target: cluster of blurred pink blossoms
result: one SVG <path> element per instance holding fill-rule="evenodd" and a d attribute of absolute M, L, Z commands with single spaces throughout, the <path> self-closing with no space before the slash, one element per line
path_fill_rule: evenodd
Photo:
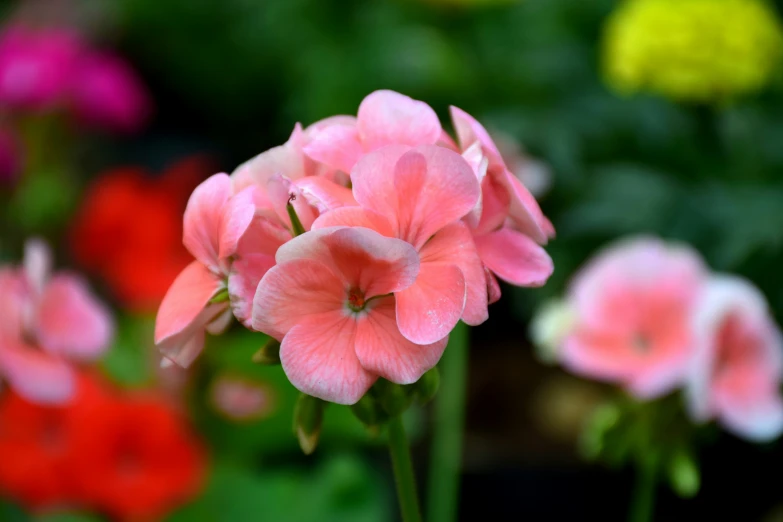
<path fill-rule="evenodd" d="M 351 404 L 359 400 L 380 376 L 401 385 L 415 382 L 437 363 L 458 320 L 474 326 L 488 319 L 488 305 L 501 297 L 497 278 L 518 286 L 543 285 L 554 269 L 543 247 L 555 231 L 526 187 L 509 171 L 488 133 L 475 119 L 457 108 L 451 108 L 457 143 L 444 132 L 436 114 L 427 104 L 390 91 L 377 91 L 364 98 L 356 116 L 337 116 L 320 121 L 304 129 L 297 125 L 288 141 L 249 160 L 230 174 L 215 174 L 193 192 L 184 216 L 184 244 L 195 259 L 176 279 L 161 305 L 156 323 L 156 342 L 168 360 L 186 367 L 203 349 L 206 331 L 214 334 L 225 330 L 234 315 L 245 327 L 266 333 L 281 342 L 280 357 L 286 375 L 300 391 L 331 402 Z"/>
<path fill-rule="evenodd" d="M 51 273 L 51 255 L 46 245 L 37 240 L 29 240 L 26 246 L 23 266 L 0 266 L 0 376 L 20 395 L 33 403 L 56 404 L 67 402 L 74 393 L 78 373 L 71 364 L 95 360 L 108 349 L 114 331 L 110 311 L 92 295 L 85 282 L 78 276 L 65 272 Z"/>
<path fill-rule="evenodd" d="M 0 121 L 5 121 L 0 129 L 0 181 L 11 177 L 18 168 L 23 154 L 15 144 L 8 121 L 21 116 L 56 113 L 64 113 L 85 126 L 116 132 L 133 132 L 143 125 L 149 115 L 151 105 L 148 93 L 130 65 L 118 55 L 92 47 L 77 31 L 67 28 L 42 27 L 38 29 L 18 22 L 4 27 L 0 33 Z"/>
<path fill-rule="evenodd" d="M 711 273 L 696 252 L 684 245 L 669 245 L 657 239 L 637 238 L 609 247 L 588 264 L 574 279 L 561 316 L 557 355 L 564 366 L 581 375 L 618 384 L 640 399 L 656 398 L 680 388 L 684 389 L 689 413 L 696 422 L 716 419 L 732 432 L 752 440 L 770 440 L 783 432 L 783 403 L 779 391 L 783 368 L 783 339 L 762 294 L 750 283 L 738 277 Z"/>

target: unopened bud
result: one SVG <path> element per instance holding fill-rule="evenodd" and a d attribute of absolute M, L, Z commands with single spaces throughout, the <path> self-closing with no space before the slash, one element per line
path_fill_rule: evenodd
<path fill-rule="evenodd" d="M 697 465 L 692 455 L 688 451 L 680 450 L 673 455 L 668 464 L 668 473 L 669 481 L 674 491 L 681 497 L 688 498 L 695 496 L 698 492 L 700 487 L 700 473 Z"/>
<path fill-rule="evenodd" d="M 391 417 L 395 417 L 401 414 L 408 409 L 413 399 L 413 394 L 411 389 L 385 380 L 380 378 L 375 385 L 377 392 L 378 401 L 385 412 Z"/>
<path fill-rule="evenodd" d="M 271 337 L 252 357 L 252 362 L 264 365 L 275 365 L 280 364 L 280 342 Z"/>
<path fill-rule="evenodd" d="M 422 405 L 426 404 L 433 399 L 439 389 L 440 381 L 440 377 L 438 368 L 434 367 L 423 375 L 414 385 L 417 401 Z"/>
<path fill-rule="evenodd" d="M 307 455 L 312 454 L 316 449 L 320 436 L 323 419 L 323 412 L 326 403 L 318 398 L 301 393 L 295 407 L 294 414 L 293 430 L 298 440 L 301 449 Z"/>

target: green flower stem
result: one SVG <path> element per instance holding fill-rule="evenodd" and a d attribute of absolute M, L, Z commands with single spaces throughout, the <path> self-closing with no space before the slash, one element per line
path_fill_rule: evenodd
<path fill-rule="evenodd" d="M 653 520 L 653 516 L 656 486 L 657 486 L 657 460 L 653 458 L 640 458 L 636 465 L 636 471 L 637 475 L 633 493 L 629 518 L 629 522 L 649 522 Z"/>
<path fill-rule="evenodd" d="M 468 356 L 469 328 L 461 321 L 451 333 L 448 344 L 440 363 L 441 377 L 441 384 L 434 403 L 434 420 L 427 502 L 427 522 L 454 522 L 457 516 L 461 470 Z"/>
<path fill-rule="evenodd" d="M 422 522 L 416 490 L 415 479 L 409 447 L 401 416 L 397 415 L 388 422 L 388 441 L 395 478 L 401 515 L 404 522 Z"/>

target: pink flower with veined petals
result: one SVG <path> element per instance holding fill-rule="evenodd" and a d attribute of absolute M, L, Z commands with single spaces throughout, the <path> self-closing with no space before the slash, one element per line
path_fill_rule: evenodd
<path fill-rule="evenodd" d="M 48 110 L 65 101 L 69 91 L 79 56 L 83 49 L 83 42 L 73 33 L 59 29 L 36 30 L 18 25 L 13 25 L 5 29 L 0 37 L 0 104 L 23 109 Z"/>
<path fill-rule="evenodd" d="M 522 183 L 507 167 L 491 137 L 481 124 L 468 114 L 455 107 L 451 107 L 451 115 L 463 155 L 473 168 L 481 185 L 482 197 L 466 219 L 472 230 L 479 254 L 486 267 L 497 276 L 512 284 L 522 286 L 542 286 L 554 270 L 552 260 L 542 247 L 555 233 L 554 227 L 544 215 L 534 197 Z M 497 289 L 493 274 L 488 274 L 489 286 Z"/>
<path fill-rule="evenodd" d="M 138 130 L 149 115 L 151 102 L 144 86 L 130 65 L 120 57 L 110 53 L 90 52 L 80 58 L 73 79 L 70 95 L 70 101 L 78 118 L 88 124 L 121 132 L 132 132 Z"/>
<path fill-rule="evenodd" d="M 683 382 L 689 364 L 695 341 L 690 317 L 706 278 L 706 270 L 697 254 L 688 248 L 669 246 L 652 238 L 642 238 L 619 243 L 602 252 L 577 275 L 570 291 L 569 300 L 575 320 L 563 344 L 560 356 L 564 365 L 576 373 L 596 379 L 619 383 L 639 398 L 650 398 L 664 394 Z"/>
<path fill-rule="evenodd" d="M 316 124 L 309 142 L 304 148 L 304 152 L 311 158 L 332 168 L 349 174 L 355 164 L 364 154 L 388 145 L 405 145 L 412 146 L 437 144 L 444 134 L 437 116 L 433 109 L 425 103 L 390 90 L 379 90 L 368 95 L 360 104 L 356 118 L 342 116 L 338 119 L 330 119 Z"/>
<path fill-rule="evenodd" d="M 184 215 L 183 244 L 196 259 L 182 271 L 169 289 L 160 306 L 156 321 L 155 342 L 165 357 L 182 366 L 188 366 L 204 348 L 205 330 L 213 334 L 221 332 L 229 325 L 232 316 L 229 301 L 212 302 L 217 295 L 226 289 L 232 276 L 231 263 L 238 250 L 238 244 L 250 225 L 255 213 L 253 201 L 254 191 L 252 187 L 235 194 L 228 174 L 215 174 L 197 187 L 191 196 Z"/>
<path fill-rule="evenodd" d="M 277 265 L 266 273 L 259 285 L 253 308 L 253 327 L 281 340 L 280 354 L 282 365 L 289 379 L 300 391 L 333 403 L 352 404 L 359 400 L 380 376 L 397 383 L 405 384 L 414 382 L 437 363 L 445 347 L 446 339 L 424 346 L 410 342 L 399 331 L 395 314 L 395 296 L 413 284 L 419 273 L 419 258 L 413 246 L 402 240 L 386 237 L 364 227 L 331 227 L 312 231 L 297 237 L 280 248 L 277 253 Z"/>
<path fill-rule="evenodd" d="M 108 348 L 113 331 L 110 313 L 91 293 L 82 279 L 70 273 L 50 274 L 50 254 L 46 245 L 33 239 L 26 244 L 24 268 L 0 267 L 0 374 L 19 394 L 32 401 L 42 403 L 59 403 L 69 400 L 74 391 L 76 376 L 68 361 L 88 361 L 97 358 Z"/>
<path fill-rule="evenodd" d="M 358 226 L 370 228 L 386 236 L 400 238 L 414 246 L 421 259 L 420 275 L 412 285 L 395 293 L 397 322 L 403 335 L 412 342 L 419 344 L 433 343 L 446 337 L 461 318 L 468 324 L 478 324 L 486 320 L 488 295 L 485 274 L 468 229 L 460 220 L 473 208 L 479 197 L 479 186 L 470 167 L 460 155 L 444 147 L 429 145 L 414 147 L 388 146 L 363 156 L 352 171 L 353 194 L 360 206 L 337 208 L 320 216 L 313 225 L 313 229 L 335 226 Z"/>
<path fill-rule="evenodd" d="M 716 418 L 734 433 L 752 440 L 761 441 L 773 439 L 783 431 L 783 404 L 779 390 L 783 368 L 783 344 L 781 334 L 770 315 L 765 299 L 758 290 L 745 280 L 728 276 L 714 276 L 707 285 L 697 306 L 694 319 L 697 342 L 687 387 L 690 410 L 697 420 Z"/>

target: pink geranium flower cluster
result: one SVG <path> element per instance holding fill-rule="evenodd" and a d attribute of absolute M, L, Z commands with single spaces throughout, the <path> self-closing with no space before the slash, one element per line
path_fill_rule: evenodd
<path fill-rule="evenodd" d="M 690 413 L 697 422 L 716 418 L 735 433 L 753 440 L 768 440 L 783 432 L 783 403 L 779 391 L 783 368 L 783 345 L 779 331 L 760 292 L 748 282 L 737 277 L 710 273 L 697 253 L 683 245 L 668 245 L 656 239 L 642 238 L 622 242 L 603 251 L 576 276 L 571 286 L 566 305 L 571 319 L 559 351 L 561 362 L 576 373 L 593 378 L 618 383 L 642 400 L 658 397 L 681 387 L 685 390 Z"/>
<path fill-rule="evenodd" d="M 168 360 L 187 366 L 203 348 L 205 331 L 222 332 L 233 315 L 247 327 L 266 333 L 281 342 L 280 359 L 288 378 L 302 392 L 332 402 L 351 404 L 359 400 L 380 376 L 398 384 L 414 383 L 440 360 L 452 328 L 461 320 L 474 326 L 488 318 L 488 305 L 501 297 L 497 277 L 520 287 L 544 284 L 554 267 L 543 247 L 555 231 L 523 184 L 509 171 L 485 129 L 467 113 L 452 107 L 457 143 L 445 133 L 434 111 L 427 104 L 390 91 L 377 91 L 364 98 L 356 116 L 334 116 L 305 128 L 297 125 L 288 141 L 253 158 L 228 175 L 219 173 L 203 183 L 193 194 L 185 214 L 184 243 L 196 260 L 174 282 L 161 306 L 156 327 L 156 342 Z"/>
<path fill-rule="evenodd" d="M 112 320 L 108 309 L 91 294 L 85 282 L 77 276 L 69 273 L 51 273 L 51 256 L 45 244 L 35 239 L 27 242 L 23 267 L 0 266 L 0 376 L 20 395 L 31 401 L 46 404 L 66 402 L 73 395 L 77 376 L 70 363 L 94 360 L 108 348 L 113 332 Z"/>
<path fill-rule="evenodd" d="M 150 109 L 150 100 L 145 88 L 129 64 L 117 55 L 90 47 L 76 32 L 67 29 L 53 28 L 34 29 L 23 25 L 15 24 L 4 28 L 0 36 L 0 106 L 11 110 L 43 112 L 64 109 L 69 111 L 80 121 L 86 124 L 114 131 L 131 132 L 138 129 L 145 121 Z"/>

